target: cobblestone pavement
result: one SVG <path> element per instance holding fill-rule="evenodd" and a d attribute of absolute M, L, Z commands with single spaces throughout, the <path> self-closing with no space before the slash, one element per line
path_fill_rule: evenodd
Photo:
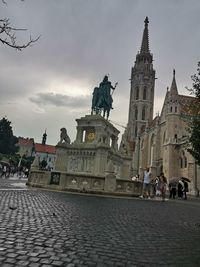
<path fill-rule="evenodd" d="M 33 267 L 66 266 L 70 267 L 93 266 L 101 267 L 112 266 L 125 266 L 129 267 L 136 266 L 200 266 L 200 200 L 195 199 L 168 201 L 164 202 L 151 200 L 114 198 L 78 195 L 37 189 L 26 189 L 24 180 L 0 179 L 0 267 L 17 267 L 28 266 Z"/>

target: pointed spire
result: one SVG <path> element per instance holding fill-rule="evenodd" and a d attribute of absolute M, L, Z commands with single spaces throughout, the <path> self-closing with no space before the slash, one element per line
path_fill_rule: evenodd
<path fill-rule="evenodd" d="M 146 17 L 144 22 L 145 24 L 145 26 L 143 34 L 142 42 L 141 46 L 140 53 L 147 53 L 151 52 L 149 50 L 149 39 L 148 28 L 148 24 L 149 22 L 148 17 Z"/>
<path fill-rule="evenodd" d="M 176 84 L 175 73 L 175 69 L 173 69 L 173 78 L 170 90 L 170 95 L 177 95 L 178 93 L 177 85 Z"/>
<path fill-rule="evenodd" d="M 46 130 L 45 128 L 45 133 L 43 134 L 42 143 L 44 146 L 46 143 L 47 135 Z"/>

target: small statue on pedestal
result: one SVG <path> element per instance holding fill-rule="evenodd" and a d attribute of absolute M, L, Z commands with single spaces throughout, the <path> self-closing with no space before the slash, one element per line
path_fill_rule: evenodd
<path fill-rule="evenodd" d="M 66 128 L 61 128 L 60 131 L 61 132 L 60 135 L 60 139 L 59 143 L 65 143 L 70 144 L 71 141 L 69 136 L 68 136 Z"/>

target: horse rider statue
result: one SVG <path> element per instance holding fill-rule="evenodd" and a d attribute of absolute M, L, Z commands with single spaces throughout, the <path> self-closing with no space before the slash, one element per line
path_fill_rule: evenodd
<path fill-rule="evenodd" d="M 113 99 L 112 100 L 112 95 L 117 85 L 117 82 L 114 87 L 113 87 L 111 83 L 108 79 L 108 77 L 106 74 L 103 80 L 100 84 L 99 87 L 95 87 L 93 92 L 92 105 L 92 109 L 91 113 L 92 115 L 95 111 L 95 114 L 101 114 L 102 110 L 103 112 L 103 118 L 107 112 L 107 119 L 108 119 L 110 111 L 110 109 L 113 109 L 112 105 Z M 111 94 L 111 89 L 113 90 Z"/>

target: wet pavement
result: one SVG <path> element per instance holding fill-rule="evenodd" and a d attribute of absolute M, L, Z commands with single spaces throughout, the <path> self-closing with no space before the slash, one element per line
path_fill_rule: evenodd
<path fill-rule="evenodd" d="M 119 198 L 101 197 L 64 193 L 25 187 L 26 179 L 13 179 L 0 179 L 0 267 L 16 267 L 29 266 L 33 267 L 66 266 L 70 267 L 93 266 L 103 267 L 110 266 L 125 266 L 129 267 L 136 266 L 200 266 L 200 200 L 193 198 L 186 200 L 170 200 L 165 202 L 133 198 Z"/>

